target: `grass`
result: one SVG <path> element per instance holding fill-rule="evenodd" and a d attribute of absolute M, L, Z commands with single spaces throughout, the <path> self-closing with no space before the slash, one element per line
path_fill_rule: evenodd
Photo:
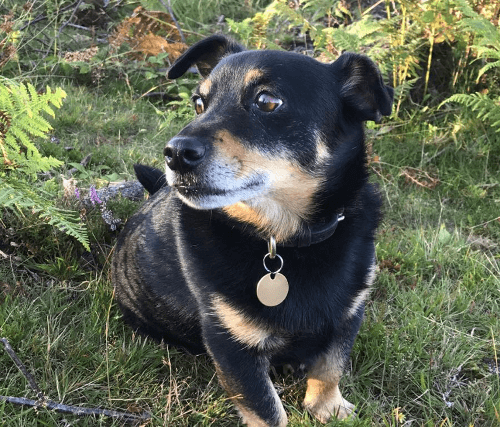
<path fill-rule="evenodd" d="M 429 110 L 412 106 L 379 126 L 369 125 L 370 166 L 384 199 L 384 219 L 378 232 L 377 249 L 379 272 L 352 355 L 350 366 L 340 385 L 345 397 L 358 406 L 359 417 L 349 422 L 330 421 L 329 426 L 500 426 L 500 318 L 500 151 L 499 136 L 466 110 Z M 87 209 L 86 213 L 91 239 L 92 254 L 85 253 L 77 244 L 39 220 L 3 211 L 0 221 L 0 236 L 7 245 L 15 244 L 18 257 L 0 258 L 0 336 L 6 337 L 48 398 L 70 405 L 152 413 L 151 426 L 240 426 L 237 414 L 218 383 L 212 364 L 207 357 L 192 357 L 134 334 L 123 322 L 114 300 L 108 267 L 116 234 L 105 227 L 97 210 Z M 53 122 L 54 136 L 61 142 L 38 141 L 42 153 L 64 160 L 65 166 L 42 184 L 58 191 L 63 205 L 81 209 L 76 200 L 62 198 L 61 175 L 92 152 L 90 164 L 75 176 L 82 188 L 105 185 L 109 179 L 132 179 L 132 163 L 139 162 L 161 167 L 164 142 L 177 133 L 193 114 L 186 109 L 185 97 L 170 104 L 150 100 L 121 80 L 105 80 L 96 86 L 76 84 L 73 79 L 56 80 L 68 93 L 67 101 Z M 120 420 L 88 418 L 0 403 L 0 424 L 8 427 L 69 425 L 88 426 L 121 426 Z M 320 426 L 300 407 L 306 384 L 290 376 L 275 380 L 289 417 L 289 426 Z M 0 395 L 36 398 L 26 380 L 0 346 Z M 112 204 L 112 211 L 126 219 L 139 204 L 121 200 Z M 184 79 L 173 92 L 188 92 L 194 82 Z"/>
<path fill-rule="evenodd" d="M 370 133 L 378 163 L 371 163 L 385 201 L 385 218 L 379 232 L 377 249 L 380 271 L 353 354 L 350 368 L 341 385 L 346 398 L 358 405 L 360 417 L 349 425 L 357 426 L 435 425 L 454 426 L 499 424 L 500 384 L 497 355 L 500 332 L 500 259 L 498 249 L 500 223 L 491 220 L 498 214 L 499 188 L 480 186 L 486 182 L 500 182 L 498 164 L 500 153 L 494 143 L 480 151 L 473 141 L 484 129 L 470 126 L 470 139 L 457 148 L 452 138 L 438 146 L 428 143 L 428 128 L 421 128 L 413 122 L 384 124 L 394 129 L 378 138 Z M 4 297 L 0 308 L 0 335 L 7 337 L 49 398 L 68 404 L 136 411 L 146 410 L 154 414 L 150 425 L 189 426 L 236 426 L 239 419 L 218 383 L 210 362 L 206 357 L 190 357 L 135 335 L 124 325 L 114 301 L 109 276 L 109 257 L 105 257 L 100 270 L 63 280 L 53 277 L 63 275 L 65 267 L 52 270 L 53 276 L 34 271 L 30 264 L 2 262 L 0 274 Z M 89 151 L 96 160 L 89 167 L 89 175 L 81 178 L 84 184 L 98 179 L 97 165 L 106 164 L 112 172 L 131 175 L 131 163 L 137 161 L 159 165 L 164 141 L 179 130 L 181 122 L 159 134 L 161 119 L 153 105 L 144 99 L 124 98 L 122 103 L 89 88 L 67 86 L 69 101 L 55 123 L 55 133 L 60 140 L 79 149 L 81 158 Z M 63 419 L 74 422 L 76 417 L 0 403 L 0 422 L 10 426 L 55 425 Z M 300 403 L 305 383 L 285 377 L 278 380 L 292 426 L 319 426 L 302 409 Z M 25 380 L 5 353 L 0 352 L 0 371 L 5 373 L 0 389 L 2 395 L 33 397 Z M 400 173 L 408 167 L 422 167 L 422 161 L 447 147 L 451 147 L 422 168 L 439 175 L 440 184 L 431 190 L 407 181 Z M 119 421 L 81 419 L 77 425 L 120 425 Z M 80 161 L 74 150 L 67 152 L 67 161 Z M 484 238 L 483 244 L 471 243 L 470 235 Z M 442 133 L 451 125 L 443 122 Z M 329 425 L 342 425 L 334 420 Z"/>

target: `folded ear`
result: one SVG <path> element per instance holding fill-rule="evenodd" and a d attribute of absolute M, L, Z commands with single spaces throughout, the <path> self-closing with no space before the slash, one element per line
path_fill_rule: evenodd
<path fill-rule="evenodd" d="M 238 44 L 233 40 L 222 35 L 217 34 L 206 38 L 194 44 L 176 60 L 167 73 L 167 78 L 171 79 L 175 79 L 183 75 L 191 66 L 196 65 L 201 75 L 205 78 L 224 56 L 246 50 L 242 46 Z"/>
<path fill-rule="evenodd" d="M 367 57 L 359 54 L 349 53 L 345 53 L 340 56 L 331 66 L 335 74 L 341 85 L 340 92 L 341 97 L 348 109 L 359 115 L 360 121 L 372 120 L 378 123 L 382 120 L 382 115 L 390 115 L 392 110 L 393 94 L 394 92 L 392 88 L 385 85 L 380 72 L 374 62 Z"/>

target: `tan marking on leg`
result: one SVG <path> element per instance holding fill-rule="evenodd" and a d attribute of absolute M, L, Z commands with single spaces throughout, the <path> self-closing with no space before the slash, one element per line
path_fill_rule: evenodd
<path fill-rule="evenodd" d="M 365 288 L 358 293 L 353 300 L 351 305 L 348 309 L 347 314 L 347 318 L 352 317 L 357 313 L 360 307 L 368 297 L 371 291 L 371 289 L 369 288 Z"/>
<path fill-rule="evenodd" d="M 263 173 L 269 177 L 270 187 L 264 196 L 248 201 L 243 201 L 222 209 L 230 216 L 255 226 L 262 232 L 275 236 L 277 242 L 284 241 L 295 234 L 299 229 L 303 221 L 307 221 L 313 214 L 315 209 L 313 200 L 314 196 L 323 184 L 323 178 L 311 175 L 294 162 L 290 153 L 284 152 L 278 157 L 268 157 L 259 151 L 246 148 L 232 135 L 226 131 L 219 131 L 215 136 L 215 142 L 214 146 L 218 155 L 235 168 L 235 176 L 239 178 L 250 176 L 255 173 Z"/>
<path fill-rule="evenodd" d="M 346 418 L 353 413 L 354 406 L 343 398 L 341 394 L 338 386 L 342 373 L 342 363 L 338 355 L 338 351 L 335 349 L 320 357 L 320 358 L 308 373 L 307 388 L 305 397 L 303 402 L 306 409 L 316 418 L 323 423 L 327 423 L 331 416 L 335 416 L 340 419 Z"/>
<path fill-rule="evenodd" d="M 268 424 L 254 413 L 252 411 L 248 410 L 242 406 L 237 407 L 239 412 L 242 419 L 243 424 L 245 424 L 249 427 L 269 427 L 269 424 Z M 276 425 L 279 427 L 287 427 L 287 416 L 281 404 L 280 405 L 281 412 L 279 424 Z"/>
<path fill-rule="evenodd" d="M 264 75 L 264 72 L 260 69 L 251 69 L 245 74 L 243 83 L 246 86 L 259 79 Z"/>
<path fill-rule="evenodd" d="M 253 411 L 246 406 L 244 396 L 238 392 L 238 383 L 223 372 L 219 364 L 215 360 L 214 362 L 216 372 L 219 380 L 226 392 L 238 411 L 242 419 L 242 422 L 249 427 L 269 427 L 269 425 Z M 273 391 L 273 395 L 275 402 L 275 406 L 277 413 L 277 419 L 279 420 L 278 427 L 286 427 L 287 423 L 287 416 L 280 399 L 275 390 L 269 378 L 268 385 Z"/>
<path fill-rule="evenodd" d="M 201 82 L 199 89 L 200 94 L 205 97 L 209 94 L 211 86 L 212 86 L 212 82 L 211 80 L 207 78 Z"/>
<path fill-rule="evenodd" d="M 344 419 L 352 414 L 354 407 L 352 404 L 343 398 L 338 387 L 338 383 L 327 382 L 310 378 L 307 382 L 307 387 L 306 396 L 304 400 L 304 405 L 309 412 L 322 423 L 327 423 L 333 415 L 339 419 Z"/>
<path fill-rule="evenodd" d="M 368 297 L 371 291 L 371 287 L 376 277 L 376 269 L 377 267 L 375 262 L 370 268 L 365 278 L 365 284 L 367 287 L 363 289 L 356 295 L 346 313 L 347 318 L 354 316 L 358 311 L 360 307 Z"/>
<path fill-rule="evenodd" d="M 261 350 L 269 350 L 283 346 L 286 343 L 284 339 L 273 335 L 273 331 L 266 327 L 261 326 L 256 322 L 250 319 L 238 310 L 233 307 L 220 296 L 216 296 L 212 298 L 212 304 L 214 312 L 223 327 L 229 331 L 233 339 L 249 347 L 257 348 Z"/>

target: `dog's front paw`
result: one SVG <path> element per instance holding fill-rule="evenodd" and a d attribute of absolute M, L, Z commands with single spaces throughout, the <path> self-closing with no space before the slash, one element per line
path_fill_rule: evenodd
<path fill-rule="evenodd" d="M 304 406 L 308 411 L 312 415 L 322 423 L 327 423 L 333 415 L 339 419 L 345 419 L 355 413 L 354 409 L 355 406 L 343 398 L 339 390 L 337 385 L 330 387 L 325 387 L 325 384 L 319 381 L 309 380 L 308 383 L 308 389 L 304 401 Z"/>
<path fill-rule="evenodd" d="M 258 415 L 247 409 L 242 407 L 237 407 L 239 413 L 242 420 L 242 423 L 248 427 L 287 427 L 287 416 L 282 406 L 276 409 L 278 413 L 274 416 L 272 421 L 266 421 L 259 417 Z"/>
<path fill-rule="evenodd" d="M 326 424 L 333 415 L 339 419 L 343 419 L 347 418 L 353 414 L 355 406 L 349 402 L 342 398 L 342 403 L 332 405 L 321 403 L 314 405 L 309 405 L 304 402 L 304 405 L 308 412 L 321 422 Z"/>

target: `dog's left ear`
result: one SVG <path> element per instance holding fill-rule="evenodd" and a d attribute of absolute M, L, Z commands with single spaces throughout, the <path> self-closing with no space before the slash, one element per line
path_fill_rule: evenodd
<path fill-rule="evenodd" d="M 171 79 L 175 79 L 182 76 L 191 66 L 196 65 L 202 77 L 206 77 L 224 56 L 245 50 L 244 47 L 238 44 L 233 40 L 220 34 L 216 34 L 206 38 L 198 42 L 193 45 L 177 59 L 167 73 L 167 78 Z"/>
<path fill-rule="evenodd" d="M 330 65 L 335 73 L 336 78 L 340 80 L 340 95 L 349 110 L 359 115 L 360 121 L 372 120 L 378 123 L 381 121 L 383 115 L 390 115 L 392 111 L 393 93 L 393 89 L 384 84 L 380 71 L 373 61 L 363 55 L 351 53 L 343 53 L 335 62 Z"/>

